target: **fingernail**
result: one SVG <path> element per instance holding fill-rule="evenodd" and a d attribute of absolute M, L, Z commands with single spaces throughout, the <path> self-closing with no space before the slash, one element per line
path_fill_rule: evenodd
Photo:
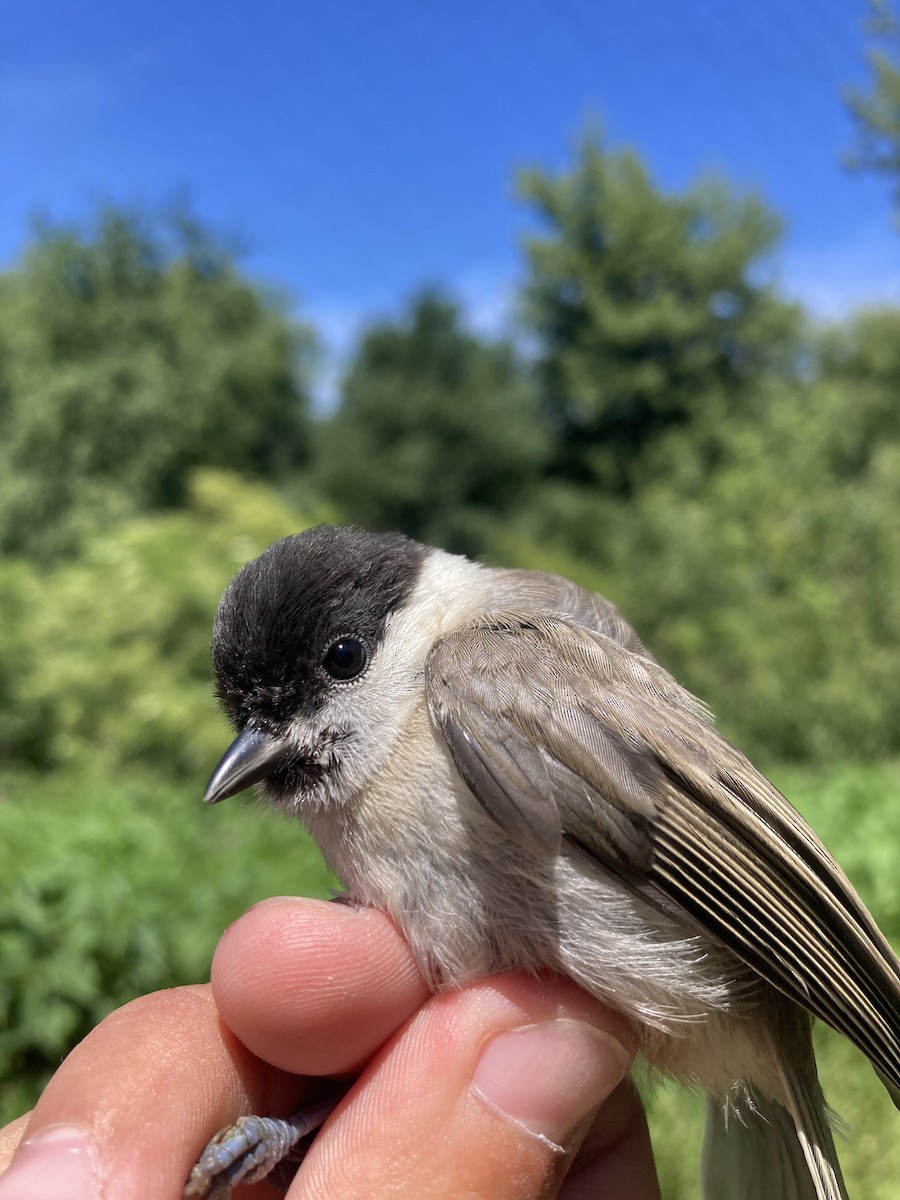
<path fill-rule="evenodd" d="M 581 1021 L 561 1019 L 499 1033 L 485 1044 L 473 1075 L 472 1090 L 496 1112 L 561 1151 L 578 1126 L 604 1101 L 628 1072 L 632 1056 L 609 1034 Z"/>
<path fill-rule="evenodd" d="M 95 1145 L 85 1130 L 72 1126 L 59 1125 L 49 1127 L 22 1144 L 0 1180 L 0 1200 L 97 1200 L 100 1194 L 98 1157 Z"/>

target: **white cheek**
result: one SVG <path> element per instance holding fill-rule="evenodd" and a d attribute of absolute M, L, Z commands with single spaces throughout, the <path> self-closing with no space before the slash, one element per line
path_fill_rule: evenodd
<path fill-rule="evenodd" d="M 485 609 L 487 602 L 487 573 L 478 564 L 434 550 L 424 562 L 420 577 L 406 605 L 388 618 L 384 638 L 372 657 L 365 672 L 358 682 L 338 686 L 315 720 L 294 731 L 299 742 L 326 729 L 336 729 L 350 736 L 340 746 L 342 791 L 344 799 L 361 789 L 385 762 L 417 708 L 424 703 L 424 666 L 429 651 L 439 638 Z"/>

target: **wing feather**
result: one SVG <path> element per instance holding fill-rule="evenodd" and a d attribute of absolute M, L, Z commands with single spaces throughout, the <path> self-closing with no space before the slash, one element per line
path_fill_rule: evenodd
<path fill-rule="evenodd" d="M 510 749 L 511 738 L 505 742 L 492 739 L 490 754 L 481 749 L 485 739 L 479 739 L 450 715 L 445 713 L 441 726 L 451 752 L 465 781 L 489 814 L 514 840 L 542 858 L 558 855 L 561 844 L 561 828 L 558 809 L 541 798 L 545 791 L 522 773 Z"/>
<path fill-rule="evenodd" d="M 429 705 L 465 781 L 487 810 L 516 840 L 546 853 L 563 838 L 576 843 L 628 883 L 671 907 L 672 902 L 770 982 L 852 1040 L 895 1087 L 900 1086 L 900 962 L 837 864 L 787 800 L 711 727 L 707 711 L 646 654 L 628 647 L 628 637 L 609 636 L 563 615 L 503 612 L 446 637 L 432 650 L 425 673 Z"/>

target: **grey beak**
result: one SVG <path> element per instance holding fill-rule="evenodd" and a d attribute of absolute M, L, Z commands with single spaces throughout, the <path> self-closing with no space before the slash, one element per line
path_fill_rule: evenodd
<path fill-rule="evenodd" d="M 207 785 L 203 798 L 205 803 L 213 804 L 237 794 L 270 775 L 287 753 L 287 749 L 283 743 L 258 729 L 247 727 L 236 738 L 218 763 Z"/>

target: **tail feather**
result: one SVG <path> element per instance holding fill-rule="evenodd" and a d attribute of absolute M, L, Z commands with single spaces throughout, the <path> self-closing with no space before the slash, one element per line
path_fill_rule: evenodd
<path fill-rule="evenodd" d="M 882 1072 L 876 1068 L 876 1073 L 888 1092 L 895 1107 L 900 1111 L 900 1088 Z"/>
<path fill-rule="evenodd" d="M 836 1150 L 825 1103 L 816 1078 L 813 1088 L 797 1080 L 791 1080 L 790 1104 L 798 1138 L 810 1173 L 817 1187 L 816 1195 L 818 1200 L 848 1200 L 847 1194 L 837 1157 Z"/>
<path fill-rule="evenodd" d="M 840 1170 L 821 1092 L 806 1090 L 806 1094 L 790 1095 L 794 1114 L 780 1104 L 755 1091 L 750 1094 L 750 1102 L 737 1113 L 728 1113 L 722 1103 L 709 1099 L 702 1168 L 704 1200 L 848 1200 Z"/>

